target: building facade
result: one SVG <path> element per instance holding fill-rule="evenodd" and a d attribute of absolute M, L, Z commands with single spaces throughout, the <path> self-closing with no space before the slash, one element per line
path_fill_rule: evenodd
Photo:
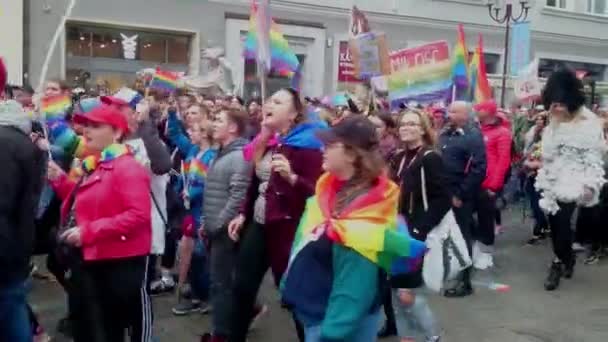
<path fill-rule="evenodd" d="M 106 82 L 112 84 L 129 81 L 135 71 L 161 64 L 170 69 L 196 74 L 200 71 L 202 49 L 219 46 L 225 49 L 226 56 L 241 83 L 245 97 L 260 91 L 255 76 L 255 68 L 242 58 L 243 41 L 248 29 L 249 0 L 185 0 L 175 1 L 153 0 L 77 0 L 58 45 L 53 52 L 47 77 L 56 76 L 82 80 L 88 77 L 90 82 Z M 272 14 L 303 65 L 303 91 L 308 95 L 317 96 L 335 91 L 348 79 L 350 57 L 346 45 L 350 7 L 354 5 L 365 11 L 373 30 L 386 32 L 390 49 L 395 50 L 445 39 L 453 46 L 458 22 L 465 25 L 468 48 L 473 50 L 479 33 L 484 35 L 486 61 L 494 87 L 500 86 L 498 74 L 502 73 L 505 28 L 491 20 L 483 0 L 271 0 Z M 598 81 L 597 93 L 601 94 L 608 77 L 608 0 L 536 0 L 529 14 L 532 29 L 531 55 L 540 59 L 541 77 L 563 65 L 586 71 L 590 79 Z M 39 1 L 25 0 L 29 43 L 26 49 L 29 83 L 37 84 L 48 44 L 70 0 Z M 269 90 L 286 85 L 289 81 L 270 75 Z M 603 100 L 608 101 L 608 93 Z"/>

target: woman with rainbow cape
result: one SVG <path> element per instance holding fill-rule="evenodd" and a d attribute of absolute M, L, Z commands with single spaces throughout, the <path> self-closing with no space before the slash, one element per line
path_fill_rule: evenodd
<path fill-rule="evenodd" d="M 308 200 L 295 237 L 288 268 L 283 278 L 282 287 L 283 300 L 293 311 L 304 327 L 306 342 L 329 341 L 368 342 L 375 341 L 380 321 L 381 289 L 386 278 L 384 272 L 392 269 L 395 262 L 409 262 L 425 253 L 424 243 L 411 239 L 406 229 L 398 230 L 397 209 L 399 189 L 386 175 L 374 125 L 364 116 L 352 116 L 345 119 L 331 129 L 318 134 L 325 144 L 323 169 L 327 172 L 317 182 L 315 195 Z"/>

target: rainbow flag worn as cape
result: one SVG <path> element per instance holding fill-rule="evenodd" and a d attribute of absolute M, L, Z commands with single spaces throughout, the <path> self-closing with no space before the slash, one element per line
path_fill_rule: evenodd
<path fill-rule="evenodd" d="M 290 258 L 290 265 L 308 243 L 317 240 L 322 234 L 326 234 L 332 241 L 353 249 L 388 272 L 394 269 L 394 262 L 399 259 L 408 260 L 422 257 L 426 249 L 424 243 L 413 239 L 406 233 L 398 231 L 397 206 L 399 194 L 399 187 L 382 175 L 376 185 L 365 194 L 352 201 L 337 217 L 332 211 L 334 201 L 340 182 L 337 178 L 326 172 L 318 181 L 316 187 L 316 195 L 308 200 L 295 237 Z"/>
<path fill-rule="evenodd" d="M 297 57 L 291 49 L 288 42 L 280 31 L 279 26 L 270 18 L 270 23 L 269 32 L 266 32 L 271 56 L 270 67 L 272 69 L 281 76 L 292 77 L 299 69 L 299 61 Z M 261 39 L 262 43 L 260 43 L 260 38 L 266 37 L 264 30 L 263 24 L 258 21 L 258 7 L 254 1 L 252 1 L 249 32 L 246 37 L 243 55 L 247 59 L 253 59 L 258 60 L 259 49 L 264 49 L 261 45 L 265 43 L 266 39 Z"/>
<path fill-rule="evenodd" d="M 472 102 L 475 104 L 489 100 L 492 98 L 492 90 L 489 84 L 488 77 L 487 77 L 485 61 L 483 50 L 483 39 L 481 35 L 479 35 L 479 42 L 469 66 L 469 94 Z"/>
<path fill-rule="evenodd" d="M 459 23 L 458 30 L 458 39 L 453 51 L 452 60 L 452 73 L 453 85 L 455 88 L 455 98 L 451 101 L 466 99 L 466 95 L 468 91 L 468 51 L 466 45 L 465 35 L 463 25 Z"/>
<path fill-rule="evenodd" d="M 72 104 L 70 96 L 65 95 L 58 95 L 60 96 L 46 97 L 41 100 L 40 112 L 47 121 L 51 121 L 55 119 L 62 118 L 66 115 Z"/>
<path fill-rule="evenodd" d="M 178 81 L 178 77 L 175 73 L 168 71 L 161 70 L 160 68 L 157 68 L 154 76 L 150 84 L 150 88 L 160 90 L 166 92 L 172 92 L 177 89 Z"/>

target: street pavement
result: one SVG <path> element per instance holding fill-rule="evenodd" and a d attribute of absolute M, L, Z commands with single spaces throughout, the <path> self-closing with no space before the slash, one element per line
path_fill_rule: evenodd
<path fill-rule="evenodd" d="M 498 237 L 494 269 L 489 272 L 479 272 L 474 276 L 478 285 L 473 296 L 461 299 L 448 299 L 435 295 L 431 296 L 431 307 L 438 316 L 444 331 L 444 342 L 608 342 L 608 259 L 592 266 L 583 265 L 581 254 L 573 280 L 564 280 L 556 292 L 546 292 L 542 287 L 551 256 L 548 240 L 539 246 L 523 246 L 530 234 L 531 218 L 523 222 L 521 207 L 512 207 L 502 215 L 506 232 Z M 170 310 L 175 301 L 174 296 L 154 298 L 155 334 L 159 341 L 180 342 L 198 341 L 197 336 L 209 330 L 210 316 L 197 314 L 186 317 L 174 317 Z M 261 292 L 261 299 L 270 306 L 270 311 L 251 334 L 250 342 L 297 342 L 290 317 L 279 305 L 279 296 L 268 276 Z M 57 284 L 36 280 L 30 299 L 41 320 L 56 342 L 70 341 L 53 332 L 57 322 L 65 314 L 65 299 Z M 507 292 L 492 291 L 487 285 L 493 282 L 509 285 L 511 289 Z M 399 340 L 394 338 L 384 341 L 395 342 Z"/>

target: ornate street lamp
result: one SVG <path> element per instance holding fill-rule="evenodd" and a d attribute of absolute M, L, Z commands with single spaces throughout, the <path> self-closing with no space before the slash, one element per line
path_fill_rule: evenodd
<path fill-rule="evenodd" d="M 524 21 L 528 18 L 529 11 L 532 7 L 532 0 L 522 0 L 518 1 L 514 0 L 487 0 L 487 5 L 491 19 L 499 24 L 505 24 L 506 28 L 505 33 L 504 56 L 501 96 L 501 107 L 505 107 L 506 83 L 508 71 L 509 53 L 509 41 L 511 24 Z M 517 15 L 515 9 L 518 3 L 519 7 L 519 14 Z"/>

